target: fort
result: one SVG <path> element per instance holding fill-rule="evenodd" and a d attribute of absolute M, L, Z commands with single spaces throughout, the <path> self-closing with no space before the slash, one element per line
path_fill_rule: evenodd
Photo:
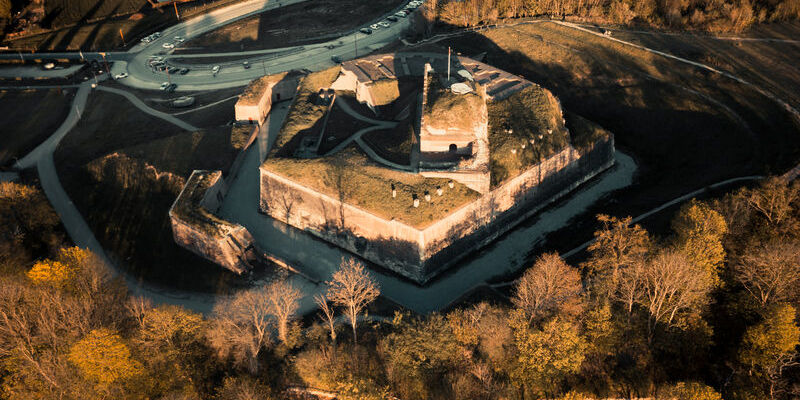
<path fill-rule="evenodd" d="M 252 82 L 234 107 L 238 125 L 262 124 L 273 102 L 291 99 L 292 103 L 279 132 L 270 132 L 275 141 L 260 167 L 260 209 L 265 214 L 325 240 L 418 283 L 424 283 L 614 164 L 614 135 L 578 116 L 563 112 L 559 100 L 540 85 L 473 59 L 444 52 L 402 52 L 374 55 L 345 62 L 327 70 L 311 73 L 291 72 L 264 77 Z M 225 193 L 211 185 L 198 185 L 191 180 L 170 213 L 176 242 L 238 273 L 247 269 L 247 251 L 255 246 L 244 228 L 208 217 L 198 221 L 229 226 L 224 232 L 213 231 L 213 246 L 200 246 L 197 233 L 210 231 L 186 228 L 187 215 L 213 215 L 214 202 L 206 199 Z M 202 208 L 205 212 L 177 212 L 192 207 Z M 206 182 L 213 173 L 196 171 Z M 207 187 L 205 195 L 193 194 Z"/>

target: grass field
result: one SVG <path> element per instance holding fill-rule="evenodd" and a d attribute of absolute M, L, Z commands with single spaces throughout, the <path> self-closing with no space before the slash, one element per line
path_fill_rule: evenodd
<path fill-rule="evenodd" d="M 195 132 L 187 132 L 143 113 L 117 95 L 95 91 L 90 98 L 81 122 L 63 140 L 55 155 L 59 175 L 66 190 L 104 247 L 135 275 L 151 283 L 166 284 L 191 290 L 216 291 L 237 278 L 233 274 L 194 255 L 174 244 L 167 212 L 193 169 L 221 169 L 225 172 L 237 153 L 230 142 L 231 127 L 218 127 Z"/>
<path fill-rule="evenodd" d="M 496 186 L 511 178 L 517 176 L 525 170 L 560 151 L 568 145 L 569 137 L 561 118 L 561 111 L 557 100 L 552 94 L 538 86 L 529 86 L 504 99 L 488 103 L 489 119 L 489 137 L 491 180 L 492 186 Z"/>
<path fill-rule="evenodd" d="M 40 90 L 0 90 L 0 127 L 0 168 L 7 166 L 32 150 L 56 131 L 68 114 L 70 105 L 76 89 L 44 89 Z"/>
<path fill-rule="evenodd" d="M 796 108 L 800 108 L 800 68 L 798 68 L 798 55 L 800 55 L 800 43 L 753 41 L 722 40 L 711 37 L 693 35 L 650 33 L 615 31 L 614 37 L 709 65 L 722 70 L 730 72 L 754 84 L 761 85 Z M 792 39 L 797 40 L 800 36 L 800 23 L 785 23 L 761 28 L 768 37 Z"/>
<path fill-rule="evenodd" d="M 355 0 L 313 0 L 291 5 L 240 20 L 191 40 L 184 44 L 187 53 L 201 53 L 210 51 L 242 51 L 286 47 L 330 40 L 339 37 L 341 32 L 345 32 L 372 21 L 402 2 L 398 0 L 377 0 L 368 2 Z"/>
<path fill-rule="evenodd" d="M 347 203 L 357 206 L 385 219 L 396 219 L 417 228 L 422 228 L 454 211 L 459 207 L 478 198 L 480 194 L 457 182 L 452 190 L 447 187 L 448 179 L 425 178 L 417 174 L 397 171 L 375 164 L 353 144 L 346 149 L 328 157 L 311 159 L 301 159 L 277 157 L 270 157 L 264 162 L 263 167 L 335 198 L 339 198 L 340 188 L 335 187 L 330 177 L 338 172 L 344 174 L 345 187 L 341 189 Z M 438 187 L 445 188 L 447 195 L 436 197 L 435 192 Z M 421 199 L 419 208 L 413 208 L 413 196 Z M 391 184 L 397 188 L 397 198 L 391 198 Z M 425 201 L 423 197 L 425 192 L 431 193 L 431 202 Z M 337 165 L 343 168 L 337 169 Z"/>

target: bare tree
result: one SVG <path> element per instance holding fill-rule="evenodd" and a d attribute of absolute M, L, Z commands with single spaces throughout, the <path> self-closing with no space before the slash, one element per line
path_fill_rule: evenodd
<path fill-rule="evenodd" d="M 643 293 L 643 288 L 645 283 L 644 278 L 644 259 L 628 266 L 620 271 L 619 276 L 619 280 L 615 289 L 611 294 L 612 299 L 622 302 L 630 315 L 633 311 L 633 307 L 640 299 Z"/>
<path fill-rule="evenodd" d="M 794 299 L 800 292 L 800 244 L 794 242 L 776 241 L 760 244 L 746 250 L 735 268 L 736 278 L 762 307 L 779 302 Z"/>
<path fill-rule="evenodd" d="M 319 307 L 322 312 L 323 318 L 327 325 L 330 332 L 330 336 L 333 343 L 337 342 L 336 341 L 335 320 L 335 314 L 333 308 L 329 306 L 327 298 L 321 294 L 317 294 L 313 297 L 315 302 Z"/>
<path fill-rule="evenodd" d="M 141 328 L 144 324 L 144 319 L 146 311 L 153 307 L 153 303 L 151 299 L 143 296 L 131 296 L 125 304 L 125 307 L 129 314 L 135 319 L 138 324 L 138 327 Z"/>
<path fill-rule="evenodd" d="M 352 327 L 354 344 L 358 343 L 356 329 L 358 316 L 365 307 L 379 296 L 380 290 L 378 285 L 364 268 L 362 264 L 352 259 L 347 260 L 343 259 L 338 270 L 333 275 L 331 281 L 327 282 L 328 286 L 327 297 L 335 304 L 343 308 L 344 314 Z"/>
<path fill-rule="evenodd" d="M 231 297 L 220 302 L 214 307 L 214 314 L 211 327 L 208 332 L 210 345 L 216 349 L 218 355 L 222 358 L 232 357 L 235 364 L 243 366 L 250 372 L 254 374 L 258 369 L 258 356 L 263 348 L 268 344 L 271 324 L 269 301 L 263 288 L 259 288 L 240 292 Z"/>
<path fill-rule="evenodd" d="M 541 319 L 577 305 L 582 288 L 579 272 L 565 263 L 557 253 L 548 253 L 541 256 L 532 267 L 526 270 L 516 286 L 516 291 L 512 300 L 515 305 L 526 313 L 530 322 L 536 319 Z"/>
<path fill-rule="evenodd" d="M 669 249 L 661 252 L 647 262 L 641 270 L 642 292 L 641 296 L 637 296 L 639 302 L 650 314 L 648 327 L 649 339 L 652 340 L 655 324 L 661 322 L 671 326 L 675 321 L 676 314 L 681 311 L 695 311 L 705 303 L 712 284 L 710 277 L 691 263 L 683 253 L 673 249 Z"/>
<path fill-rule="evenodd" d="M 650 246 L 650 240 L 646 231 L 638 225 L 632 225 L 632 219 L 628 217 L 622 219 L 601 214 L 597 216 L 598 221 L 602 223 L 602 228 L 594 233 L 595 240 L 588 248 L 591 253 L 591 257 L 587 263 L 591 275 L 594 279 L 594 284 L 609 294 L 615 290 L 619 281 L 620 270 L 641 261 L 647 253 Z"/>
<path fill-rule="evenodd" d="M 295 287 L 292 283 L 284 279 L 275 281 L 265 288 L 265 293 L 268 306 L 268 313 L 272 315 L 276 321 L 278 332 L 278 338 L 283 344 L 287 344 L 289 324 L 296 316 L 296 313 L 300 305 L 299 301 L 303 296 L 302 291 Z"/>
<path fill-rule="evenodd" d="M 779 225 L 790 216 L 793 208 L 792 205 L 800 196 L 800 184 L 796 183 L 787 185 L 782 179 L 776 177 L 765 181 L 760 188 L 747 191 L 745 197 L 748 205 L 759 213 L 772 225 Z"/>

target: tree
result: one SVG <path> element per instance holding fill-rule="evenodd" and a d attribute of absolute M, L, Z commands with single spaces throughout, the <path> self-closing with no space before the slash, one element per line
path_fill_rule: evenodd
<path fill-rule="evenodd" d="M 394 331 L 381 340 L 379 346 L 380 352 L 387 360 L 387 374 L 400 394 L 405 398 L 429 398 L 436 397 L 431 392 L 432 387 L 443 381 L 446 372 L 457 369 L 456 367 L 466 365 L 468 352 L 458 340 L 447 320 L 438 314 L 433 314 L 425 318 L 408 318 L 404 316 L 397 316 L 393 322 Z"/>
<path fill-rule="evenodd" d="M 719 393 L 711 387 L 697 382 L 679 382 L 674 385 L 669 386 L 661 389 L 659 393 L 659 398 L 683 400 L 681 399 L 704 400 L 723 400 L 721 394 Z"/>
<path fill-rule="evenodd" d="M 270 392 L 269 388 L 255 380 L 239 377 L 229 377 L 224 379 L 222 387 L 218 390 L 217 397 L 220 400 L 269 400 L 273 398 Z"/>
<path fill-rule="evenodd" d="M 335 343 L 336 341 L 335 318 L 335 314 L 333 308 L 329 306 L 327 298 L 322 294 L 317 293 L 314 297 L 314 300 L 322 312 L 323 318 L 329 330 L 329 334 L 332 342 Z"/>
<path fill-rule="evenodd" d="M 77 272 L 72 267 L 55 260 L 44 260 L 37 261 L 31 269 L 27 273 L 28 278 L 35 284 L 46 285 L 59 288 L 65 286 L 71 282 Z"/>
<path fill-rule="evenodd" d="M 343 259 L 338 270 L 333 273 L 332 280 L 327 282 L 328 286 L 327 297 L 335 304 L 343 308 L 344 315 L 350 323 L 352 328 L 354 344 L 358 343 L 356 329 L 358 316 L 365 307 L 376 299 L 380 295 L 380 290 L 378 285 L 364 268 L 362 264 L 352 259 Z"/>
<path fill-rule="evenodd" d="M 676 234 L 676 247 L 686 254 L 690 261 L 707 272 L 712 278 L 715 285 L 719 283 L 719 273 L 725 258 L 725 252 L 722 242 L 723 237 L 727 232 L 727 225 L 723 217 L 717 212 L 704 203 L 693 200 L 683 206 L 673 219 L 672 226 Z"/>
<path fill-rule="evenodd" d="M 258 369 L 258 357 L 260 353 L 269 343 L 271 320 L 269 311 L 270 307 L 268 299 L 263 288 L 259 288 L 239 292 L 231 297 L 220 302 L 215 306 L 210 328 L 208 332 L 210 345 L 216 350 L 219 357 L 224 358 L 232 357 L 234 364 L 243 366 L 251 373 L 255 374 Z"/>
<path fill-rule="evenodd" d="M 601 214 L 596 217 L 602 224 L 602 228 L 594 233 L 595 241 L 587 248 L 591 253 L 587 266 L 589 270 L 589 275 L 595 279 L 594 285 L 609 294 L 615 290 L 619 281 L 620 270 L 638 262 L 646 256 L 651 242 L 646 231 L 638 225 L 632 225 L 632 219 L 628 217 L 622 219 Z"/>
<path fill-rule="evenodd" d="M 92 331 L 70 348 L 68 359 L 81 371 L 83 375 L 97 382 L 100 388 L 107 388 L 113 383 L 130 379 L 141 372 L 141 364 L 132 358 L 129 349 L 118 334 L 106 328 L 100 328 Z"/>
<path fill-rule="evenodd" d="M 275 318 L 278 331 L 278 339 L 285 345 L 289 345 L 289 325 L 296 316 L 296 313 L 300 306 L 299 301 L 303 296 L 302 292 L 286 279 L 274 281 L 265 288 L 265 293 L 268 306 L 268 312 Z"/>
<path fill-rule="evenodd" d="M 557 317 L 545 323 L 540 330 L 531 329 L 524 316 L 517 310 L 510 319 L 510 323 L 514 332 L 514 342 L 518 351 L 515 363 L 510 374 L 513 381 L 518 382 L 543 393 L 545 397 L 551 398 L 563 380 L 570 374 L 578 371 L 585 357 L 586 343 L 579 333 L 577 327 L 572 323 L 562 320 Z"/>
<path fill-rule="evenodd" d="M 735 268 L 735 274 L 736 278 L 753 298 L 763 307 L 776 303 L 790 300 L 796 297 L 800 292 L 800 243 L 794 241 L 774 240 L 764 244 L 758 244 L 746 248 Z"/>
<path fill-rule="evenodd" d="M 201 315 L 188 311 L 181 306 L 171 305 L 161 305 L 157 307 L 148 309 L 143 312 L 141 331 L 141 337 L 143 342 L 156 348 L 168 351 L 172 351 L 177 350 L 182 342 L 193 339 L 199 334 L 203 321 Z"/>
<path fill-rule="evenodd" d="M 2 19 L 9 20 L 11 17 L 11 13 L 12 5 L 10 0 L 0 0 L 0 20 L 4 20 Z"/>
<path fill-rule="evenodd" d="M 516 286 L 516 290 L 512 301 L 516 307 L 524 311 L 530 321 L 543 319 L 563 311 L 572 311 L 578 308 L 579 298 L 582 288 L 581 280 L 578 271 L 568 265 L 555 253 L 546 253 L 538 258 L 534 265 L 523 274 Z"/>
<path fill-rule="evenodd" d="M 638 297 L 638 301 L 649 313 L 648 333 L 651 341 L 655 325 L 658 321 L 672 327 L 679 312 L 688 311 L 698 311 L 701 306 L 705 305 L 711 285 L 711 280 L 708 275 L 691 264 L 683 253 L 673 249 L 666 249 L 659 253 L 646 263 L 641 270 L 642 294 Z"/>
<path fill-rule="evenodd" d="M 743 337 L 739 353 L 739 361 L 747 369 L 748 373 L 764 380 L 767 385 L 770 399 L 774 399 L 781 390 L 783 372 L 787 367 L 800 364 L 798 360 L 797 346 L 800 345 L 800 327 L 794 322 L 795 314 L 795 308 L 787 304 L 777 304 L 769 308 L 761 322 L 748 328 Z"/>
<path fill-rule="evenodd" d="M 780 177 L 774 177 L 764 181 L 759 188 L 747 191 L 744 195 L 748 205 L 755 210 L 772 226 L 778 226 L 790 218 L 793 208 L 793 203 L 800 198 L 800 183 L 796 182 L 791 184 L 787 184 Z"/>

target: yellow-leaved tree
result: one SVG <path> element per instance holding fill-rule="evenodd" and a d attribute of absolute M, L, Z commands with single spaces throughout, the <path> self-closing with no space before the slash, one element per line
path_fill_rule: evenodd
<path fill-rule="evenodd" d="M 672 221 L 672 227 L 676 234 L 676 247 L 683 252 L 694 265 L 708 272 L 715 286 L 719 284 L 719 272 L 725 259 L 725 252 L 722 242 L 723 237 L 728 231 L 725 219 L 717 212 L 704 203 L 693 200 L 683 206 Z"/>
<path fill-rule="evenodd" d="M 26 274 L 30 280 L 36 284 L 45 285 L 62 288 L 72 285 L 81 272 L 86 270 L 89 266 L 88 263 L 96 261 L 94 256 L 89 250 L 76 247 L 61 248 L 56 260 L 46 259 L 41 261 L 37 261 L 31 269 Z"/>
<path fill-rule="evenodd" d="M 68 356 L 69 361 L 75 365 L 86 378 L 95 381 L 99 388 L 107 388 L 112 384 L 129 379 L 139 374 L 142 369 L 141 364 L 132 358 L 129 348 L 118 334 L 107 328 L 94 329 L 71 347 Z"/>
<path fill-rule="evenodd" d="M 74 278 L 76 271 L 70 266 L 55 260 L 46 259 L 41 261 L 37 261 L 31 269 L 27 273 L 28 278 L 34 283 L 40 285 L 47 285 L 55 287 L 64 287 Z"/>

